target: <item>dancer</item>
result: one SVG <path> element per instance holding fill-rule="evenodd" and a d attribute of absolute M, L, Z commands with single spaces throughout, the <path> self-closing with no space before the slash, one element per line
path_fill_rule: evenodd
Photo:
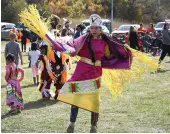
<path fill-rule="evenodd" d="M 49 59 L 47 57 L 47 48 L 48 48 L 47 44 L 43 43 L 42 44 L 40 47 L 41 54 L 40 55 L 36 63 L 37 68 L 38 66 L 38 64 L 41 63 L 41 70 L 40 77 L 39 90 L 42 94 L 42 98 L 45 99 L 51 99 L 49 98 L 54 97 L 54 95 L 50 90 L 51 85 L 52 81 L 53 80 L 56 84 L 56 79 L 53 73 L 52 74 L 51 65 L 49 63 Z"/>
<path fill-rule="evenodd" d="M 8 83 L 6 88 L 7 90 L 7 105 L 12 109 L 8 112 L 11 113 L 20 113 L 22 108 L 24 108 L 24 106 L 22 94 L 20 83 L 23 79 L 24 75 L 24 71 L 22 69 L 16 68 L 15 59 L 13 54 L 9 53 L 8 55 L 7 53 L 6 60 L 7 63 L 6 68 L 6 72 L 5 79 L 7 83 Z M 21 73 L 21 78 L 19 79 L 17 79 L 18 73 Z"/>

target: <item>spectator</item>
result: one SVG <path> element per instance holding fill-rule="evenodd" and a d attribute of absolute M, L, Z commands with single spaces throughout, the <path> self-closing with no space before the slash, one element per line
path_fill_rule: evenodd
<path fill-rule="evenodd" d="M 67 31 L 68 35 L 70 35 L 74 36 L 74 31 L 70 26 L 71 22 L 69 20 L 65 19 L 64 18 L 65 23 L 64 21 L 64 28 L 68 30 Z"/>
<path fill-rule="evenodd" d="M 76 29 L 76 33 L 74 35 L 74 39 L 78 38 L 81 34 L 82 36 L 82 32 L 85 28 L 86 27 L 82 24 L 78 24 L 80 25 L 77 25 Z"/>
<path fill-rule="evenodd" d="M 138 49 L 139 51 L 138 40 L 137 33 L 135 31 L 134 27 L 132 26 L 131 25 L 129 35 L 129 39 L 130 47 L 134 49 Z"/>
<path fill-rule="evenodd" d="M 153 42 L 152 47 L 153 52 L 152 55 L 154 56 L 159 55 L 159 51 L 158 51 L 160 48 L 162 44 L 162 42 L 160 34 L 157 34 L 157 35 Z"/>
<path fill-rule="evenodd" d="M 164 26 L 162 33 L 163 34 L 162 37 L 163 42 L 162 47 L 162 52 L 161 56 L 159 60 L 159 65 L 161 62 L 161 60 L 162 62 L 165 57 L 168 52 L 169 57 L 170 55 L 170 32 L 168 31 L 169 27 L 169 24 L 167 23 L 165 23 Z"/>
<path fill-rule="evenodd" d="M 16 37 L 15 40 L 17 43 L 19 34 L 16 28 L 14 27 L 9 33 L 9 38 L 11 34 L 14 33 L 15 33 Z"/>
<path fill-rule="evenodd" d="M 21 60 L 21 65 L 23 65 L 23 61 L 21 51 L 18 43 L 16 41 L 15 43 L 16 35 L 15 33 L 11 33 L 10 36 L 10 42 L 6 44 L 5 49 L 5 57 L 8 56 L 6 55 L 10 53 L 14 55 L 15 61 L 15 63 L 18 67 L 19 63 L 19 56 Z"/>
<path fill-rule="evenodd" d="M 142 22 L 140 25 L 140 29 L 139 27 L 137 31 L 140 32 L 146 32 L 146 29 L 144 28 Z"/>
<path fill-rule="evenodd" d="M 145 49 L 145 52 L 148 53 L 149 51 L 150 45 L 151 47 L 151 42 L 152 40 L 150 34 L 149 36 L 149 32 L 146 32 L 146 33 L 143 38 L 142 41 L 143 45 Z"/>
<path fill-rule="evenodd" d="M 65 43 L 69 42 L 72 38 L 73 40 L 72 36 L 69 36 L 68 33 L 67 29 L 63 28 L 65 29 L 62 29 L 61 33 L 61 37 L 60 38 L 61 42 Z"/>
<path fill-rule="evenodd" d="M 147 29 L 147 32 L 151 33 L 155 33 L 155 29 L 154 28 L 153 23 L 150 23 L 150 24 Z"/>
<path fill-rule="evenodd" d="M 37 50 L 39 50 L 43 40 L 42 39 L 41 37 L 38 37 L 35 43 L 37 44 Z"/>
<path fill-rule="evenodd" d="M 129 45 L 129 33 L 127 31 L 125 38 L 125 43 Z"/>
<path fill-rule="evenodd" d="M 22 47 L 22 53 L 24 51 L 25 53 L 26 51 L 26 46 L 28 35 L 28 33 L 24 27 L 22 31 L 21 42 L 21 47 L 22 45 L 21 49 Z M 23 50 L 23 49 L 24 49 L 25 50 Z"/>

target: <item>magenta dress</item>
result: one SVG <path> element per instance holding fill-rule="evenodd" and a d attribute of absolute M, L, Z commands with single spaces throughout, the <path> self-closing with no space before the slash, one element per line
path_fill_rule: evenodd
<path fill-rule="evenodd" d="M 101 83 L 102 69 L 102 67 L 89 64 L 86 62 L 82 61 L 78 61 L 77 66 L 72 76 L 64 85 L 60 91 L 58 98 L 58 100 L 78 107 L 89 111 L 97 113 L 99 112 L 100 96 L 99 91 Z M 96 60 L 100 60 L 105 56 L 105 52 L 106 42 L 102 39 L 92 39 L 92 47 L 94 51 L 96 56 Z M 81 49 L 80 50 L 78 54 L 80 57 L 84 57 L 90 59 L 91 59 L 91 55 L 88 48 L 88 43 L 85 43 Z"/>
<path fill-rule="evenodd" d="M 77 66 L 73 75 L 72 76 L 68 81 L 68 82 L 75 81 L 79 81 L 93 79 L 100 77 L 102 74 L 102 68 L 103 67 L 99 66 L 90 65 L 81 61 L 80 60 L 77 64 Z M 104 56 L 104 51 L 106 44 L 106 42 L 101 39 L 93 39 L 92 42 L 92 46 L 94 51 L 96 55 L 96 60 L 101 60 Z M 79 56 L 81 57 L 85 57 L 89 59 L 91 59 L 91 55 L 88 48 L 88 45 L 87 42 L 79 52 Z"/>

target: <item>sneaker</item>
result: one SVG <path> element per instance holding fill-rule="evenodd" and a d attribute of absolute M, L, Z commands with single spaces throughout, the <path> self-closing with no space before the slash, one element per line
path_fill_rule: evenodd
<path fill-rule="evenodd" d="M 95 126 L 91 126 L 90 133 L 97 133 L 97 127 Z"/>
<path fill-rule="evenodd" d="M 13 110 L 12 108 L 11 111 L 10 109 L 8 113 L 10 114 L 15 112 L 14 108 Z"/>
<path fill-rule="evenodd" d="M 67 129 L 67 133 L 74 133 L 74 127 L 75 127 L 73 123 L 71 123 Z"/>
<path fill-rule="evenodd" d="M 8 112 L 12 115 L 14 115 L 18 113 L 19 112 L 15 109 L 16 110 L 11 110 Z"/>

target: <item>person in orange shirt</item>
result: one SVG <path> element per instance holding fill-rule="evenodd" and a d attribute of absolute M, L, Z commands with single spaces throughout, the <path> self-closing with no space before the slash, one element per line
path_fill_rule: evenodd
<path fill-rule="evenodd" d="M 129 45 L 129 33 L 127 31 L 125 38 L 125 43 Z"/>
<path fill-rule="evenodd" d="M 150 23 L 150 24 L 147 29 L 147 32 L 150 33 L 155 33 L 155 29 L 154 28 L 153 23 Z"/>
<path fill-rule="evenodd" d="M 140 28 L 138 28 L 137 32 L 146 32 L 146 29 L 144 28 L 142 22 L 140 25 Z"/>
<path fill-rule="evenodd" d="M 14 33 L 16 34 L 16 36 L 15 40 L 17 43 L 19 34 L 16 28 L 14 27 L 9 33 L 9 38 L 11 34 Z"/>

